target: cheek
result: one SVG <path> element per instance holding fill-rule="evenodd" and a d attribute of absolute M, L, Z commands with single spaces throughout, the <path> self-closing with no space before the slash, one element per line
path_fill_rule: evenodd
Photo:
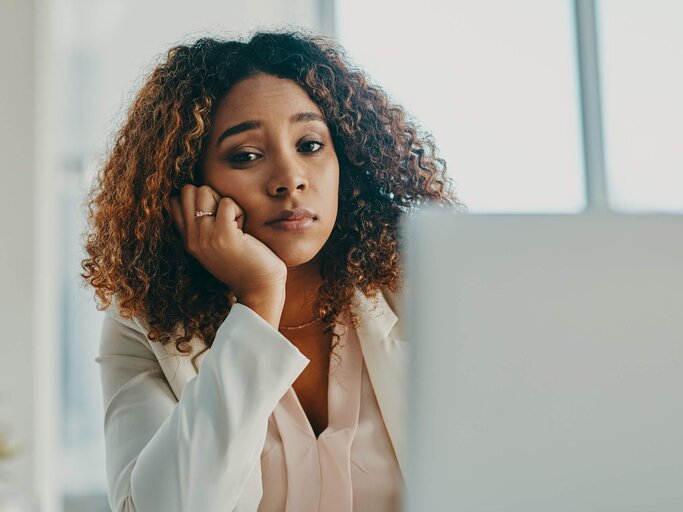
<path fill-rule="evenodd" d="M 227 173 L 213 172 L 207 172 L 204 176 L 204 183 L 215 190 L 221 197 L 229 197 L 239 204 L 242 208 L 247 209 L 249 199 L 255 197 L 254 190 L 254 184 L 249 183 L 249 181 L 237 178 L 233 174 L 232 176 Z"/>
<path fill-rule="evenodd" d="M 339 179 L 339 172 L 338 169 L 330 192 L 330 204 L 333 205 L 335 213 L 336 213 L 338 209 L 339 191 L 340 184 Z"/>
<path fill-rule="evenodd" d="M 325 224 L 334 224 L 336 220 L 338 208 L 338 203 L 339 185 L 338 176 L 329 176 L 317 183 L 318 196 L 317 200 L 320 210 L 321 216 L 324 220 Z"/>
<path fill-rule="evenodd" d="M 338 163 L 335 161 L 333 165 L 331 165 L 329 171 L 325 173 L 323 180 L 319 185 L 321 191 L 323 191 L 324 200 L 336 209 L 339 191 L 339 170 Z"/>

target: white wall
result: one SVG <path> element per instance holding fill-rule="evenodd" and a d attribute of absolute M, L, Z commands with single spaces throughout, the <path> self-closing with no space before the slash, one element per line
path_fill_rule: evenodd
<path fill-rule="evenodd" d="M 31 440 L 33 424 L 32 400 L 34 385 L 32 370 L 34 327 L 35 323 L 32 315 L 34 300 L 34 209 L 36 205 L 34 165 L 34 95 L 35 91 L 34 56 L 34 9 L 32 0 L 1 0 L 0 8 L 0 74 L 0 173 L 2 186 L 0 192 L 0 324 L 3 330 L 0 340 L 0 430 L 5 430 L 11 441 L 26 443 L 25 449 L 9 464 L 0 463 L 0 485 L 26 489 L 31 487 L 34 456 Z"/>

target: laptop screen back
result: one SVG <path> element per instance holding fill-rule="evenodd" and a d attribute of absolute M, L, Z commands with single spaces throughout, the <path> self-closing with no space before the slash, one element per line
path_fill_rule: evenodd
<path fill-rule="evenodd" d="M 408 510 L 506 511 L 517 512 L 683 510 L 683 217 L 672 215 L 619 215 L 615 214 L 539 215 L 454 214 L 441 209 L 429 209 L 408 221 L 405 232 L 408 265 L 407 298 L 411 350 L 409 380 Z"/>

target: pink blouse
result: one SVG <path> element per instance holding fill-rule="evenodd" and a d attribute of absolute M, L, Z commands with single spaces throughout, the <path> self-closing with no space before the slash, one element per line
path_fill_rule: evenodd
<path fill-rule="evenodd" d="M 331 357 L 328 386 L 328 426 L 317 439 L 293 388 L 289 388 L 269 418 L 266 441 L 261 456 L 263 495 L 258 512 L 349 512 L 356 511 L 393 512 L 401 509 L 404 483 L 364 362 L 355 330 L 350 324 L 336 348 L 342 359 Z"/>

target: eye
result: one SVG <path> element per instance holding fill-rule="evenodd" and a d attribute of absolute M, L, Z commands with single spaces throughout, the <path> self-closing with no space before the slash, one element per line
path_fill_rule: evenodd
<path fill-rule="evenodd" d="M 318 149 L 311 149 L 303 151 L 303 152 L 308 153 L 316 153 L 322 151 L 322 150 L 325 145 L 325 144 L 319 141 L 313 140 L 309 140 L 311 141 L 306 141 L 301 144 L 300 148 L 311 148 L 312 145 L 316 146 L 320 146 L 319 147 Z"/>
<path fill-rule="evenodd" d="M 261 156 L 256 153 L 250 152 L 243 152 L 233 155 L 229 160 L 234 163 L 247 163 L 252 162 L 256 160 Z"/>

